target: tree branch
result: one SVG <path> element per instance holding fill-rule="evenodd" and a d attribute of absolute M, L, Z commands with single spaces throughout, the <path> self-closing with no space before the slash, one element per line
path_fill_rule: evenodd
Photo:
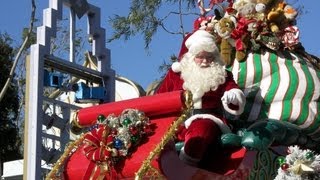
<path fill-rule="evenodd" d="M 182 6 L 180 2 L 179 5 L 179 12 L 170 12 L 165 16 L 161 19 L 159 20 L 159 24 L 162 28 L 165 31 L 170 34 L 181 34 L 182 36 L 183 39 L 185 35 L 185 33 L 183 23 L 183 16 L 194 15 L 199 16 L 199 14 L 195 13 L 183 13 L 182 10 Z M 172 15 L 172 14 L 180 16 L 179 17 L 180 27 L 180 31 L 175 32 L 168 30 L 165 26 L 163 22 L 164 21 Z M 182 0 L 178 1 L 181 2 L 181 1 Z"/>
<path fill-rule="evenodd" d="M 2 90 L 1 89 L 0 98 L 0 102 L 1 102 L 13 78 L 14 72 L 18 63 L 18 59 L 19 60 L 22 53 L 25 48 L 28 41 L 33 28 L 33 24 L 35 20 L 35 9 L 36 11 L 35 1 L 33 0 L 31 0 L 32 4 L 32 9 L 30 23 L 29 30 L 27 35 L 16 56 L 8 78 Z"/>

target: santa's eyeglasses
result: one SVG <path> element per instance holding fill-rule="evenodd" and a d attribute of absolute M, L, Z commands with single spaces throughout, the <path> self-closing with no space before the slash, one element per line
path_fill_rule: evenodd
<path fill-rule="evenodd" d="M 203 60 L 206 59 L 208 61 L 213 61 L 214 59 L 214 55 L 205 56 L 203 55 L 198 55 L 196 56 L 195 57 L 195 58 Z"/>

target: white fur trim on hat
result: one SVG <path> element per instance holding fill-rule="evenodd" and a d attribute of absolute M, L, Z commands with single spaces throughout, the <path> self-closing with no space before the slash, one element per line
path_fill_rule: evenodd
<path fill-rule="evenodd" d="M 175 62 L 171 65 L 171 69 L 174 70 L 172 71 L 176 73 L 181 72 L 181 66 L 180 62 Z"/>
<path fill-rule="evenodd" d="M 209 114 L 198 114 L 194 115 L 187 119 L 184 123 L 184 124 L 187 129 L 191 124 L 194 121 L 200 118 L 205 119 L 209 119 L 213 121 L 218 125 L 220 129 L 223 134 L 226 133 L 231 133 L 231 130 L 222 120 L 218 118 L 213 115 Z"/>
<path fill-rule="evenodd" d="M 189 52 L 195 55 L 202 51 L 213 52 L 218 52 L 218 49 L 215 43 L 215 40 L 213 35 L 208 32 L 204 30 L 197 30 L 186 40 L 185 44 L 188 49 L 188 53 Z"/>

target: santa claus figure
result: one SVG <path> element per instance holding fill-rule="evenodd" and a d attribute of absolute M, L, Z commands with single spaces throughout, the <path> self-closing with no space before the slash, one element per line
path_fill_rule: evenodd
<path fill-rule="evenodd" d="M 184 141 L 184 145 L 179 154 L 179 158 L 186 163 L 193 166 L 198 166 L 199 162 L 205 157 L 209 147 L 217 143 L 222 133 L 227 133 L 231 132 L 227 122 L 224 116 L 224 111 L 236 115 L 242 114 L 245 103 L 245 97 L 243 93 L 238 87 L 233 78 L 232 73 L 226 70 L 218 49 L 215 43 L 213 35 L 204 30 L 196 30 L 184 43 L 182 48 L 188 52 L 180 52 L 180 61 L 174 63 L 157 91 L 159 93 L 180 90 L 187 90 L 192 93 L 193 103 L 193 108 L 192 115 L 185 121 L 183 130 L 179 135 Z"/>

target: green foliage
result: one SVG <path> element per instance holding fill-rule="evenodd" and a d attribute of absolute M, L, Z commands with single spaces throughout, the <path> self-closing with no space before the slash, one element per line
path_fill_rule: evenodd
<path fill-rule="evenodd" d="M 14 123 L 17 117 L 19 106 L 19 100 L 17 92 L 17 87 L 12 83 L 11 83 L 4 98 L 0 104 L 0 154 L 1 162 L 4 162 L 21 158 L 21 154 L 19 150 L 20 144 L 21 146 L 21 141 L 18 135 L 19 131 L 15 123 Z M 0 34 L 0 65 L 1 63 L 0 70 L 1 74 L 0 79 L 0 87 L 3 87 L 7 79 L 12 65 L 13 57 L 13 49 L 10 45 L 11 41 L 10 37 L 6 34 Z"/>
<path fill-rule="evenodd" d="M 111 38 L 111 40 L 117 39 L 124 35 L 125 40 L 128 40 L 130 36 L 133 36 L 140 32 L 144 32 L 144 40 L 147 48 L 149 46 L 152 37 L 156 32 L 159 25 L 159 21 L 157 17 L 154 16 L 159 8 L 161 1 L 159 0 L 145 1 L 137 0 L 133 0 L 131 6 L 129 14 L 127 17 L 122 17 L 117 15 L 110 21 L 115 31 L 114 35 Z"/>
<path fill-rule="evenodd" d="M 28 49 L 31 45 L 36 43 L 36 34 L 33 30 L 30 34 L 29 39 L 26 45 L 26 48 L 24 49 Z M 27 37 L 29 29 L 28 28 L 24 28 L 22 34 L 22 38 L 23 40 Z"/>
<path fill-rule="evenodd" d="M 122 37 L 126 40 L 130 39 L 130 37 L 134 36 L 141 33 L 143 36 L 145 43 L 145 48 L 148 48 L 153 36 L 154 36 L 157 31 L 159 27 L 164 27 L 163 22 L 166 18 L 159 19 L 156 15 L 160 8 L 166 3 L 170 3 L 174 4 L 175 3 L 182 2 L 183 0 L 167 0 L 163 1 L 159 0 L 132 0 L 129 12 L 127 16 L 116 15 L 109 20 L 113 28 L 114 32 L 112 36 L 109 40 L 109 42 L 118 39 Z M 188 7 L 195 6 L 195 0 L 185 0 L 183 1 L 187 3 Z M 178 10 L 178 5 L 177 8 Z"/>

